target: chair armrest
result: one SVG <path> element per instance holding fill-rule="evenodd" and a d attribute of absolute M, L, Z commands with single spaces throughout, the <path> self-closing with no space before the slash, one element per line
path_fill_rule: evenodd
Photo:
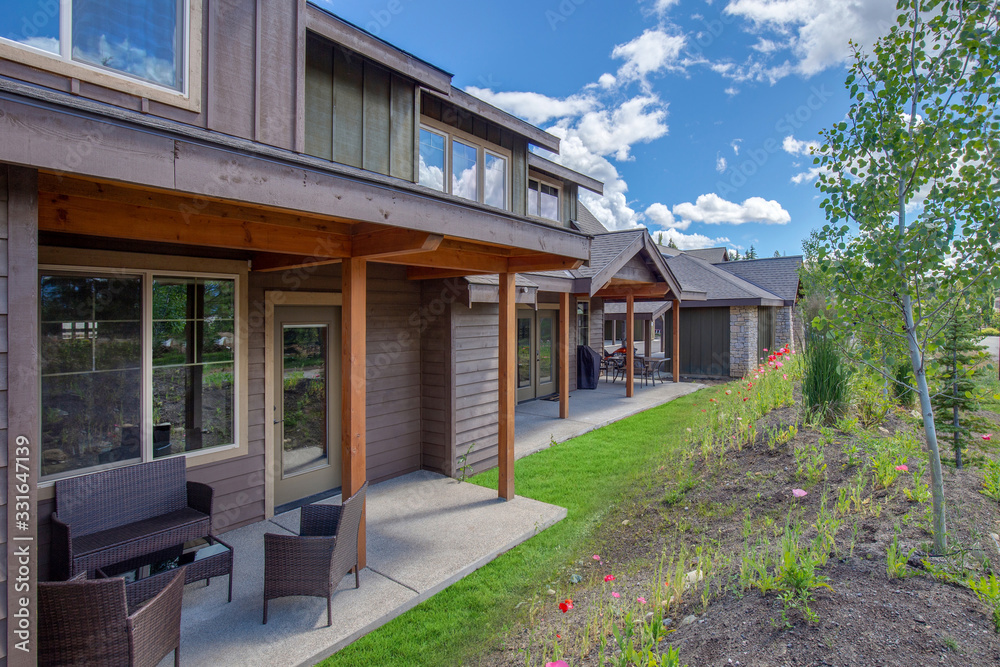
<path fill-rule="evenodd" d="M 180 624 L 185 573 L 181 567 L 160 592 L 128 617 L 127 623 L 132 664 L 156 664 L 166 655 L 180 645 Z"/>
<path fill-rule="evenodd" d="M 337 505 L 310 504 L 302 507 L 300 515 L 300 536 L 332 536 L 337 534 L 343 506 Z"/>
<path fill-rule="evenodd" d="M 212 487 L 206 484 L 189 481 L 187 483 L 187 490 L 188 506 L 201 512 L 211 517 L 213 508 L 213 499 L 214 491 Z"/>
<path fill-rule="evenodd" d="M 70 579 L 72 568 L 72 535 L 70 526 L 62 522 L 54 512 L 51 516 L 50 568 L 51 579 L 57 581 L 64 581 Z"/>

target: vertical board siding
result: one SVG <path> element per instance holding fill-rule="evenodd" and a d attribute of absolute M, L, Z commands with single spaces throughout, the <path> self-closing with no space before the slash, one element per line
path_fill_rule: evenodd
<path fill-rule="evenodd" d="M 681 310 L 680 328 L 681 375 L 716 377 L 728 377 L 730 370 L 730 311 L 728 307 L 719 308 L 687 308 Z M 665 313 L 664 332 L 667 354 L 672 354 L 673 344 L 672 310 Z"/>
<path fill-rule="evenodd" d="M 321 158 L 412 181 L 414 176 L 415 134 L 414 109 L 415 87 L 413 82 L 325 39 L 309 33 L 306 51 L 305 78 L 305 152 Z"/>
<path fill-rule="evenodd" d="M 343 49 L 334 47 L 334 109 L 332 117 L 334 141 L 333 161 L 361 168 L 363 161 L 363 134 L 361 130 L 363 122 L 364 65 L 362 58 Z M 346 128 L 338 132 L 336 128 Z"/>
<path fill-rule="evenodd" d="M 333 52 L 328 43 L 310 35 L 307 41 L 305 82 L 305 143 L 304 150 L 308 154 L 328 160 L 333 160 Z"/>
<path fill-rule="evenodd" d="M 453 334 L 452 348 L 455 355 L 453 379 L 456 405 L 454 415 L 456 468 L 459 464 L 457 459 L 468 454 L 466 464 L 472 466 L 472 471 L 479 472 L 498 466 L 498 446 L 499 308 L 498 304 L 476 304 L 471 308 L 455 307 L 452 314 Z"/>
<path fill-rule="evenodd" d="M 391 77 L 388 71 L 370 62 L 364 62 L 363 123 L 364 139 L 363 143 L 364 159 L 363 166 L 366 170 L 388 175 L 390 161 Z M 341 126 L 337 130 L 346 131 L 345 127 Z"/>
<path fill-rule="evenodd" d="M 508 131 L 504 131 L 511 139 L 512 163 L 511 167 L 512 171 L 511 183 L 512 193 L 512 212 L 516 215 L 527 216 L 528 165 L 527 160 L 528 147 L 527 140 L 522 137 L 514 135 Z"/>
<path fill-rule="evenodd" d="M 603 299 L 595 298 L 590 299 L 591 309 L 590 346 L 603 357 L 604 353 L 604 304 Z"/>

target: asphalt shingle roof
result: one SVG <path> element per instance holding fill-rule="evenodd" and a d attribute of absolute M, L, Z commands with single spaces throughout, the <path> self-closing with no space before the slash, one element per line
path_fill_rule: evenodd
<path fill-rule="evenodd" d="M 796 301 L 799 287 L 799 268 L 803 261 L 801 256 L 765 258 L 754 260 L 744 260 L 713 264 L 718 268 L 734 275 L 750 283 L 779 296 L 786 301 Z"/>
<path fill-rule="evenodd" d="M 779 296 L 757 286 L 737 276 L 723 270 L 726 265 L 715 265 L 685 253 L 666 259 L 668 265 L 684 290 L 706 292 L 706 301 L 721 300 L 763 300 L 771 302 L 784 301 Z M 764 305 L 779 305 L 774 302 Z"/>
<path fill-rule="evenodd" d="M 575 271 L 580 277 L 592 277 L 600 272 L 617 258 L 637 239 L 648 233 L 643 229 L 638 229 L 619 232 L 606 232 L 593 238 L 591 248 L 590 265 L 581 267 Z"/>
<path fill-rule="evenodd" d="M 592 235 L 606 234 L 609 230 L 604 226 L 582 202 L 578 202 L 577 220 L 574 223 L 578 230 L 584 233 Z"/>

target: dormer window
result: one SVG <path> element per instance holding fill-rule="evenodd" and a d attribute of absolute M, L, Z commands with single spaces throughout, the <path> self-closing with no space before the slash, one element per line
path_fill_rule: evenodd
<path fill-rule="evenodd" d="M 555 221 L 560 221 L 559 211 L 560 189 L 556 187 L 543 182 L 532 179 L 529 181 L 528 196 L 528 215 L 544 218 Z"/>
<path fill-rule="evenodd" d="M 60 59 L 110 71 L 176 91 L 183 91 L 185 86 L 184 47 L 186 36 L 187 0 L 51 0 L 43 3 L 27 3 L 11 8 L 0 16 L 0 37 L 40 51 L 55 55 Z"/>
<path fill-rule="evenodd" d="M 421 126 L 418 183 L 433 189 L 490 206 L 506 210 L 510 209 L 508 181 L 509 155 L 504 155 L 499 147 L 488 147 L 473 137 L 457 131 L 434 127 Z"/>

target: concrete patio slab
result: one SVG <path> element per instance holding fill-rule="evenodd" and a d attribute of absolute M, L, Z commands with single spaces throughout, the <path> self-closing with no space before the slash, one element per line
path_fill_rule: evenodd
<path fill-rule="evenodd" d="M 345 577 L 333 602 L 333 627 L 326 628 L 326 602 L 319 598 L 290 597 L 270 602 L 268 626 L 262 625 L 263 534 L 267 532 L 288 533 L 297 531 L 299 509 L 225 534 L 221 537 L 235 548 L 233 603 L 226 603 L 227 583 L 225 577 L 210 584 L 194 583 L 185 588 L 182 622 L 181 664 L 220 667 L 231 665 L 311 665 L 396 617 L 566 516 L 566 509 L 522 497 L 506 502 L 498 500 L 494 491 L 427 472 L 417 472 L 370 487 L 368 495 L 368 567 L 361 572 L 361 589 L 355 589 L 353 576 Z M 173 663 L 170 656 L 160 664 L 166 667 Z M 340 502 L 338 496 L 323 502 Z"/>
<path fill-rule="evenodd" d="M 595 390 L 578 390 L 570 393 L 569 408 L 569 419 L 559 419 L 559 401 L 539 400 L 519 404 L 516 409 L 515 438 L 515 457 L 519 459 L 549 447 L 553 441 L 562 442 L 668 402 L 676 398 L 701 389 L 704 385 L 697 383 L 683 382 L 679 383 L 661 382 L 644 386 L 637 382 L 633 398 L 626 398 L 624 382 L 609 383 L 602 379 Z"/>

